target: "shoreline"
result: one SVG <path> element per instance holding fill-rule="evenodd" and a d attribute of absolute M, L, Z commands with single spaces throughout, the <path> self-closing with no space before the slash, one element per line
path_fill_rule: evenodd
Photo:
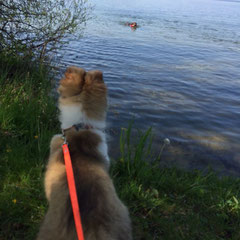
<path fill-rule="evenodd" d="M 150 130 L 140 134 L 135 144 L 131 143 L 131 127 L 122 131 L 119 148 L 120 156 L 112 161 L 110 172 L 119 195 L 129 208 L 134 228 L 134 239 L 236 239 L 240 239 L 240 179 L 231 177 L 219 177 L 211 170 L 204 174 L 200 171 L 187 171 L 172 167 L 168 168 L 159 167 L 159 159 L 154 158 L 151 151 L 151 135 Z M 44 67 L 39 67 L 34 64 L 24 63 L 21 58 L 17 59 L 1 56 L 0 81 L 2 88 L 0 99 L 1 107 L 0 112 L 1 126 L 0 131 L 1 135 L 0 166 L 0 239 L 35 239 L 41 221 L 45 213 L 47 205 L 43 187 L 43 180 L 45 165 L 48 157 L 49 143 L 52 136 L 60 131 L 55 100 L 50 94 L 52 89 L 49 71 Z"/>

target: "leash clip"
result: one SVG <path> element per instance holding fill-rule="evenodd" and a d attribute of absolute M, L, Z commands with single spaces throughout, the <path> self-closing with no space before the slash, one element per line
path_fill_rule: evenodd
<path fill-rule="evenodd" d="M 65 134 L 65 130 L 63 128 L 62 131 L 62 138 L 64 141 L 62 145 L 63 145 L 67 144 L 68 145 L 66 138 Z"/>

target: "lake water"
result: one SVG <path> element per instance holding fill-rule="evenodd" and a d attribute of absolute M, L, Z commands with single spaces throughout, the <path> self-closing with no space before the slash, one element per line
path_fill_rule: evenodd
<path fill-rule="evenodd" d="M 189 1 L 176 0 L 172 1 L 151 0 L 145 1 L 102 0 L 96 1 L 92 19 L 88 23 L 82 39 L 68 38 L 69 44 L 59 53 L 62 57 L 61 64 L 62 71 L 69 65 L 74 65 L 82 67 L 88 70 L 97 69 L 103 71 L 105 81 L 109 89 L 109 102 L 108 125 L 111 135 L 110 148 L 110 155 L 115 158 L 118 154 L 119 130 L 123 127 L 127 127 L 130 120 L 134 119 L 134 126 L 142 130 L 152 127 L 155 138 L 153 146 L 158 152 L 165 136 L 171 140 L 171 145 L 165 148 L 162 158 L 163 164 L 171 166 L 175 165 L 187 169 L 207 169 L 209 165 L 220 174 L 240 176 L 240 29 L 240 1 L 193 0 Z M 123 23 L 136 21 L 141 26 L 134 31 Z"/>

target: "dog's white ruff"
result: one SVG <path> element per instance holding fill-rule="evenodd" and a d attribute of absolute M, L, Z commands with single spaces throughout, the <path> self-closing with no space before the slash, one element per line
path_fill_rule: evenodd
<path fill-rule="evenodd" d="M 102 141 L 101 142 L 98 147 L 98 151 L 103 155 L 105 159 L 109 162 L 108 149 L 106 139 L 106 134 L 102 131 L 99 129 L 105 129 L 106 125 L 106 121 L 104 120 L 101 121 L 93 119 L 88 118 L 84 112 L 83 111 L 81 106 L 77 105 L 65 105 L 59 104 L 60 115 L 59 117 L 61 124 L 61 128 L 64 129 L 70 128 L 72 126 L 80 123 L 92 126 L 94 128 L 88 130 L 91 131 L 95 133 L 100 136 Z"/>

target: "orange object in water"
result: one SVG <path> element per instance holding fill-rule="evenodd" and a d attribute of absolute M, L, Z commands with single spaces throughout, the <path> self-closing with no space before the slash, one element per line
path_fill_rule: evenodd
<path fill-rule="evenodd" d="M 136 22 L 132 22 L 130 25 L 130 27 L 137 27 L 137 23 Z"/>

